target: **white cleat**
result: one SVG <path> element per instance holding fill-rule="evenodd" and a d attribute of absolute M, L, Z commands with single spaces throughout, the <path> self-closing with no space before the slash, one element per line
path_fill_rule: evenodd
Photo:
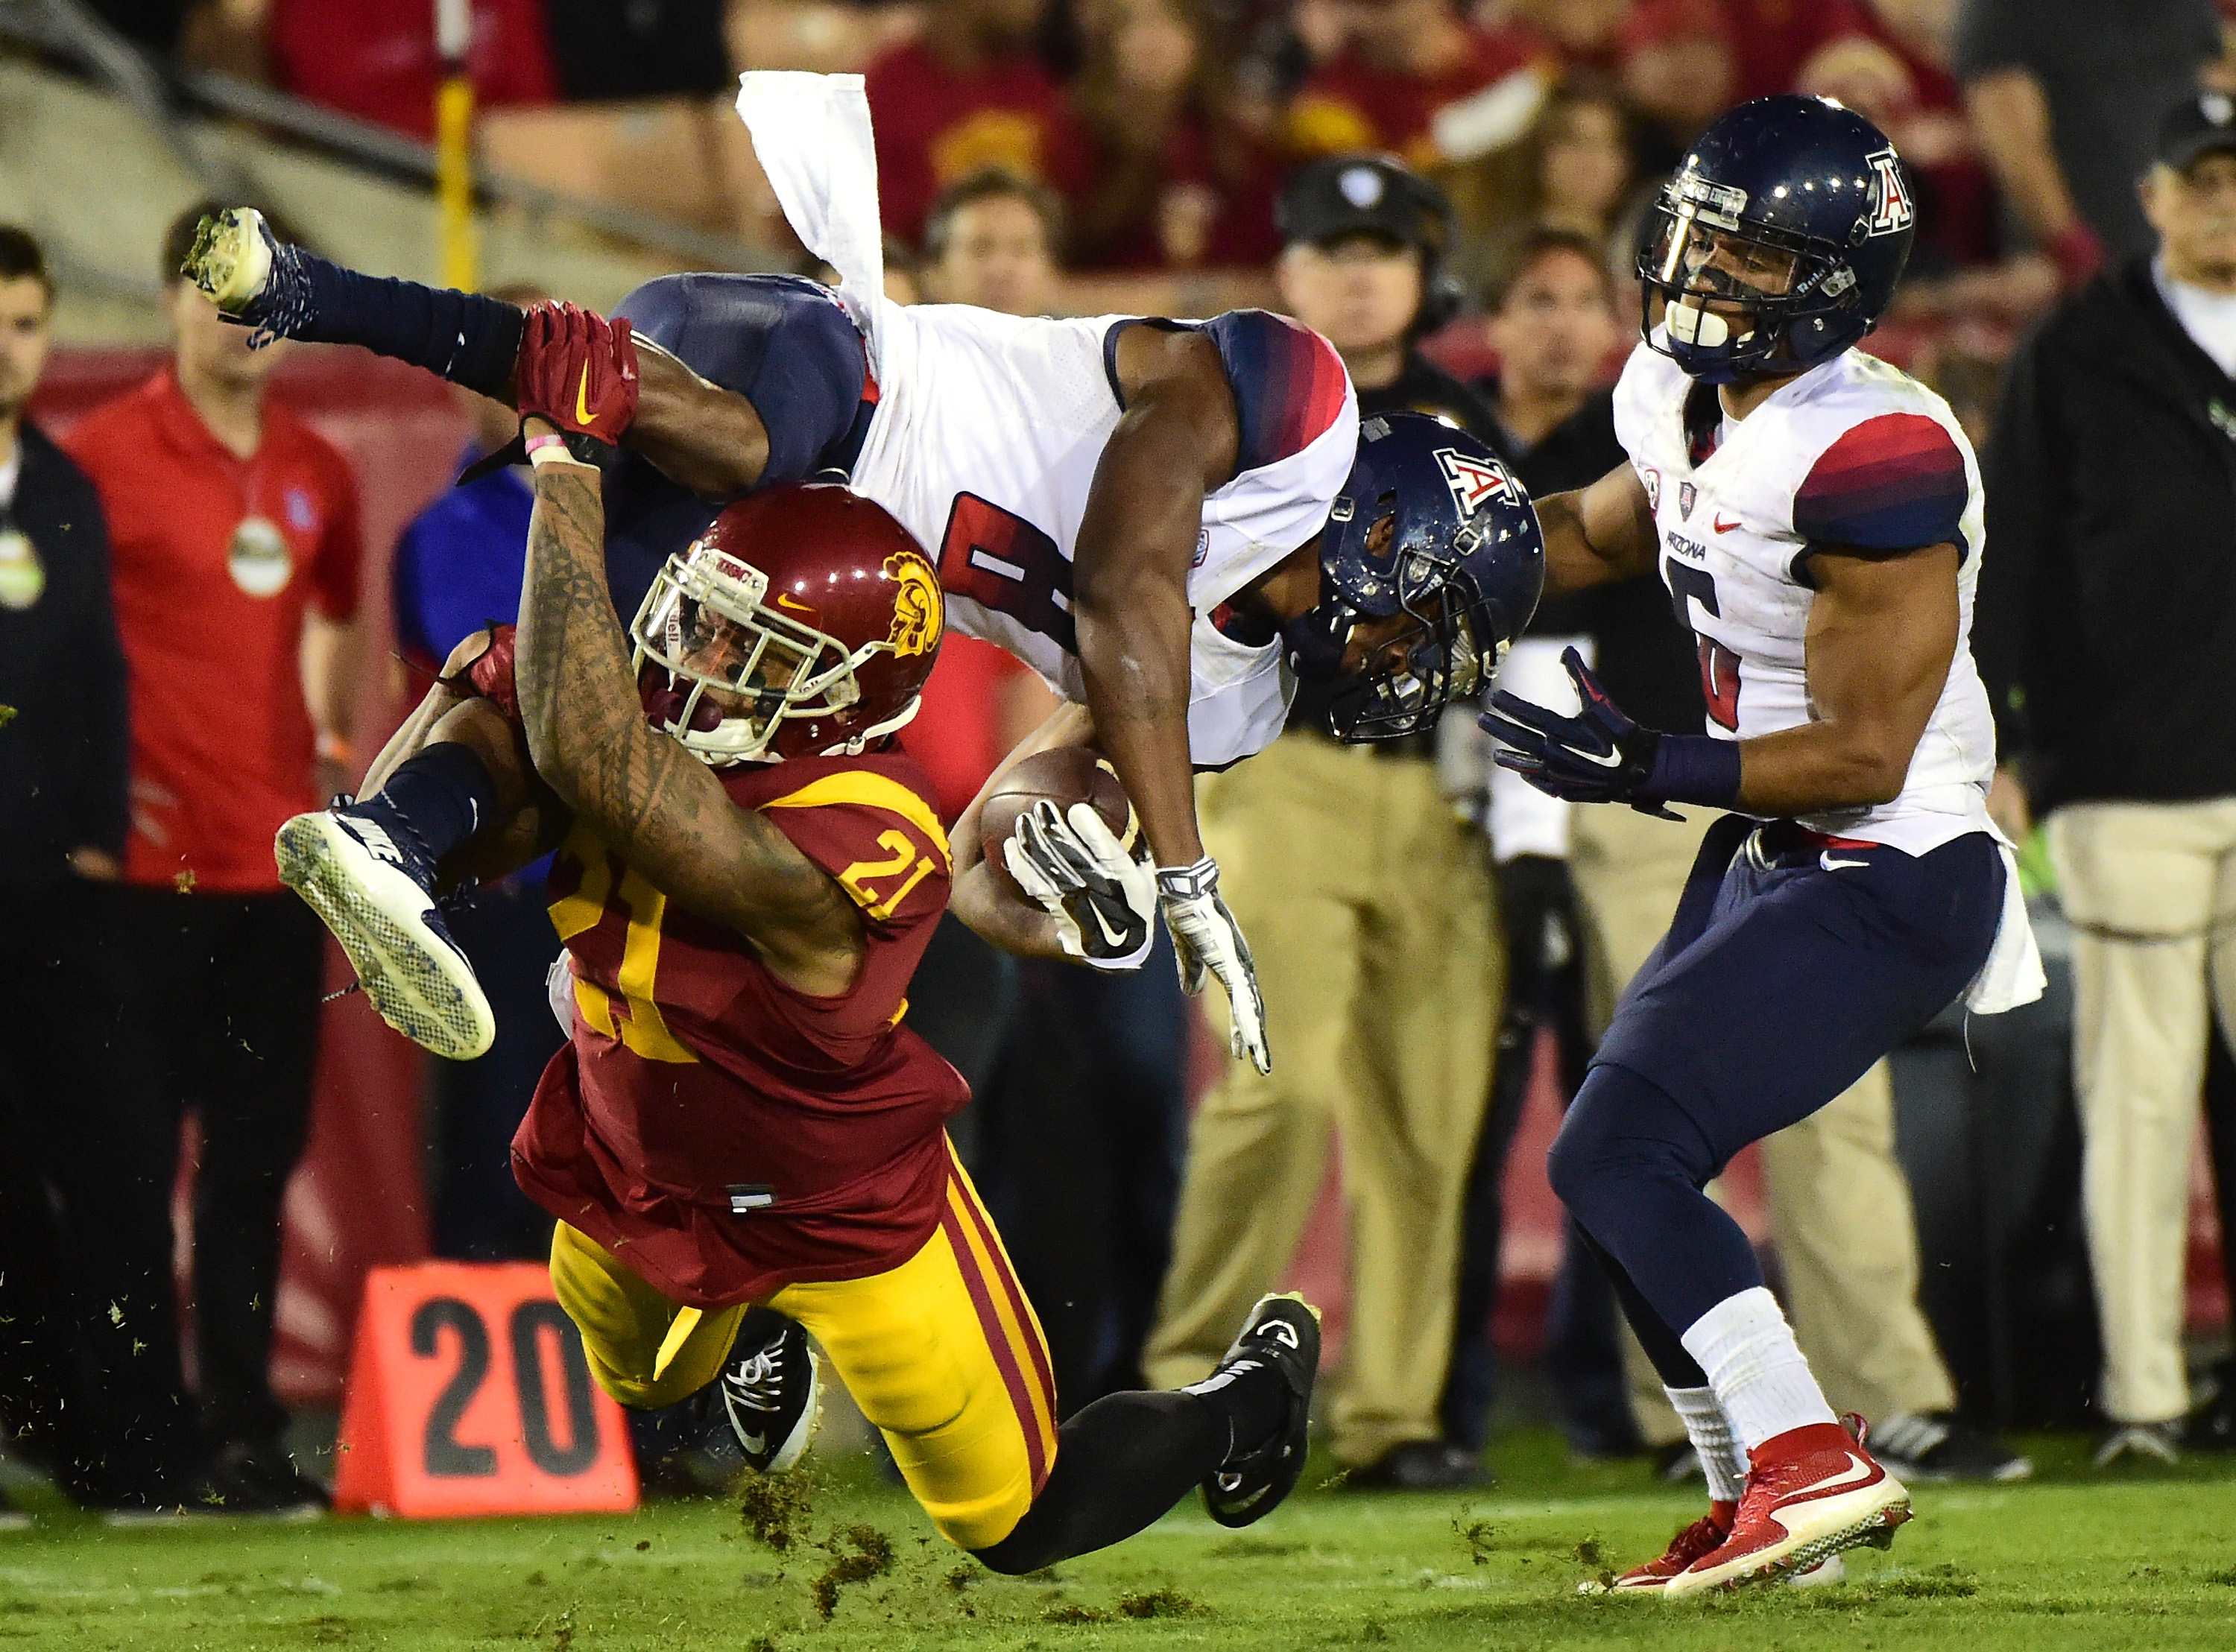
<path fill-rule="evenodd" d="M 312 907 L 342 946 L 376 1010 L 390 1026 L 437 1055 L 457 1060 L 472 1059 L 489 1050 L 496 1031 L 493 1013 L 466 956 L 450 936 L 431 893 L 434 869 L 416 843 L 402 843 L 355 806 L 345 805 L 293 817 L 280 828 L 274 843 L 280 879 Z"/>
<path fill-rule="evenodd" d="M 252 207 L 231 208 L 201 220 L 194 244 L 180 272 L 208 296 L 222 312 L 238 317 L 264 290 L 273 266 L 275 245 L 261 213 Z"/>

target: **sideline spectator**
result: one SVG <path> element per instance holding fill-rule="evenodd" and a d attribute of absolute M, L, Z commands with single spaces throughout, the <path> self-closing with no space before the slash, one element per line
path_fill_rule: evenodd
<path fill-rule="evenodd" d="M 46 362 L 54 287 L 38 244 L 22 229 L 0 225 L 0 992 L 16 1030 L 0 1062 L 0 1433 L 14 1451 L 35 1455 L 75 1497 L 96 1507 L 153 1510 L 193 1501 L 197 1454 L 180 1375 L 169 1259 L 168 1200 L 149 1073 L 125 1008 L 124 965 L 115 897 L 128 828 L 126 671 L 110 593 L 106 529 L 94 484 L 23 415 Z"/>
<path fill-rule="evenodd" d="M 224 1472 L 261 1491 L 274 1506 L 321 1507 L 326 1495 L 290 1459 L 280 1439 L 288 1418 L 268 1384 L 282 1193 L 306 1137 L 326 949 L 319 920 L 279 882 L 271 843 L 280 823 L 345 783 L 359 550 L 357 483 L 339 454 L 266 393 L 286 345 L 257 351 L 178 271 L 211 200 L 188 208 L 171 226 L 162 250 L 163 307 L 175 339 L 174 359 L 145 384 L 92 414 L 71 433 L 69 449 L 99 487 L 111 534 L 117 617 L 131 678 L 132 816 L 121 896 L 132 946 L 135 1022 L 160 1070 L 174 1160 L 177 1110 L 192 1110 L 201 1129 L 194 1227 L 194 1323 L 202 1418 Z"/>
<path fill-rule="evenodd" d="M 1588 1056 L 1575 958 L 1573 897 L 1564 857 L 1512 829 L 1510 807 L 1508 834 L 1491 841 L 1508 974 L 1492 1098 L 1470 1172 L 1452 1357 L 1440 1409 L 1447 1439 L 1480 1451 L 1488 1437 L 1496 1371 L 1490 1337 L 1499 1283 L 1505 1160 L 1531 1084 L 1538 1030 L 1551 1029 L 1561 1054 L 1562 1096 L 1572 1095 Z M 1613 279 L 1595 241 L 1566 229 L 1536 229 L 1518 248 L 1516 269 L 1485 327 L 1501 369 L 1476 387 L 1492 405 L 1497 438 L 1527 487 L 1561 469 L 1560 439 L 1548 440 L 1605 380 L 1619 337 Z M 1624 1455 L 1640 1448 L 1625 1390 L 1614 1298 L 1596 1262 L 1583 1255 L 1582 1268 L 1564 1268 L 1547 1322 L 1546 1357 L 1568 1435 L 1586 1456 Z M 1534 463 L 1544 450 L 1550 467 Z"/>
<path fill-rule="evenodd" d="M 2236 102 L 2213 92 L 2186 98 L 2165 115 L 2142 200 L 2160 248 L 2101 274 L 2065 304 L 2013 357 L 1986 469 L 1991 554 L 1983 565 L 1976 636 L 2007 757 L 1996 797 L 2005 829 L 2023 832 L 2030 809 L 2047 818 L 2047 841 L 2075 938 L 2075 1074 L 2084 1137 L 2083 1197 L 2105 1350 L 2101 1403 L 2112 1424 L 2097 1459 L 2176 1456 L 2190 1400 L 2182 1345 L 2188 1177 L 2210 1019 L 2236 1036 L 2236 489 L 2229 470 L 2236 410 Z"/>
<path fill-rule="evenodd" d="M 1626 263 L 1633 249 L 1621 242 L 1621 225 L 1639 191 L 1636 122 L 1613 82 L 1587 77 L 1564 82 L 1551 94 L 1510 161 L 1503 156 L 1463 172 L 1451 181 L 1476 268 L 1470 272 L 1490 291 L 1503 290 L 1515 276 L 1520 247 L 1539 227 L 1550 226 L 1589 239 L 1601 248 L 1601 259 Z"/>
<path fill-rule="evenodd" d="M 1077 14 L 1085 37 L 1082 69 L 1072 86 L 1072 101 L 1094 141 L 1102 180 L 1091 219 L 1079 223 L 1073 261 L 1100 269 L 1175 269 L 1263 265 L 1278 250 L 1271 210 L 1276 163 L 1267 147 L 1240 117 L 1231 78 L 1213 57 L 1208 27 L 1196 0 L 1091 0 Z"/>
<path fill-rule="evenodd" d="M 1542 92 L 1538 73 L 1547 56 L 1535 38 L 1521 29 L 1487 30 L 1457 15 L 1451 0 L 1380 0 L 1353 7 L 1348 43 L 1306 80 L 1291 103 L 1287 126 L 1289 149 L 1299 159 L 1364 150 L 1389 150 L 1418 169 L 1474 156 L 1507 140 L 1527 121 Z M 1438 118 L 1497 91 L 1508 94 L 1507 105 L 1479 103 L 1470 113 L 1482 117 L 1493 137 L 1476 136 L 1470 120 L 1440 127 Z"/>
<path fill-rule="evenodd" d="M 1225 1351 L 1228 1328 L 1286 1268 L 1323 1183 L 1332 1131 L 1340 1139 L 1351 1243 L 1351 1331 L 1329 1419 L 1332 1451 L 1356 1485 L 1437 1490 L 1485 1483 L 1477 1452 L 1444 1439 L 1437 1407 L 1451 1341 L 1465 1180 L 1490 1088 L 1494 1017 L 1503 983 L 1483 841 L 1443 793 L 1431 737 L 1345 747 L 1325 734 L 1325 700 L 1299 693 L 1285 734 L 1250 762 L 1198 781 L 1201 829 L 1238 920 L 1250 934 L 1278 1060 L 1270 1077 L 1236 1062 L 1202 1102 L 1193 1123 L 1175 1242 L 1146 1367 L 1152 1386 L 1174 1388 L 1202 1379 Z M 1493 440 L 1488 408 L 1411 350 L 1450 230 L 1442 194 L 1385 157 L 1358 154 L 1308 165 L 1286 185 L 1277 210 L 1287 245 L 1277 270 L 1285 307 L 1336 345 L 1358 388 L 1361 414 L 1430 410 Z"/>
<path fill-rule="evenodd" d="M 442 76 L 429 0 L 250 0 L 227 19 L 235 29 L 261 30 L 273 75 L 283 89 L 312 102 L 424 140 L 435 136 L 435 106 Z M 473 0 L 473 23 L 467 64 L 480 108 L 548 104 L 556 100 L 558 88 L 540 0 Z"/>
<path fill-rule="evenodd" d="M 1962 0 L 1953 60 L 1977 136 L 2005 198 L 2037 246 L 2057 263 L 2069 285 L 2084 282 L 2105 259 L 2144 257 L 2156 244 L 2138 203 L 2134 186 L 2151 161 L 2157 115 L 2195 88 L 2200 72 L 2220 51 L 2221 29 L 2213 0 Z"/>
<path fill-rule="evenodd" d="M 986 167 L 959 180 L 934 200 L 925 220 L 919 279 L 929 302 L 971 305 L 1022 317 L 1049 315 L 1056 309 L 1061 273 L 1057 256 L 1062 242 L 1062 208 L 1053 192 L 1032 180 L 1001 167 Z"/>
<path fill-rule="evenodd" d="M 1616 314 L 1615 282 L 1604 256 L 1604 241 L 1571 227 L 1549 226 L 1535 230 L 1518 247 L 1515 271 L 1485 324 L 1486 335 L 1500 362 L 1499 371 L 1476 386 L 1491 403 L 1502 445 L 1518 462 L 1577 411 L 1595 387 L 1606 382 L 1623 336 Z"/>
<path fill-rule="evenodd" d="M 548 1006 L 546 974 L 558 948 L 543 897 L 543 862 L 479 888 L 450 903 L 445 917 L 496 1008 L 496 1039 L 483 1055 L 467 1062 L 434 1061 L 433 1240 L 436 1255 L 467 1261 L 542 1260 L 549 1255 L 551 1219 L 520 1190 L 511 1170 L 511 1141 L 547 1063 L 565 1039 Z M 444 491 L 408 526 L 399 538 L 391 571 L 396 638 L 409 663 L 432 673 L 468 636 L 491 622 L 517 619 L 533 496 L 520 465 Z M 518 415 L 504 404 L 455 387 L 452 393 L 469 413 L 473 429 L 459 468 L 507 445 L 518 431 Z M 497 288 L 491 296 L 526 308 L 550 297 L 538 287 L 515 285 Z"/>
<path fill-rule="evenodd" d="M 1059 85 L 1032 50 L 1048 0 L 932 0 L 921 37 L 886 49 L 865 70 L 865 88 L 873 118 L 882 222 L 886 232 L 919 244 L 934 198 L 948 186 L 982 169 L 996 167 L 1050 186 L 1075 212 L 1089 200 L 1093 180 L 1090 147 Z"/>
<path fill-rule="evenodd" d="M 560 91 L 570 102 L 602 102 L 665 96 L 734 95 L 736 84 L 725 33 L 725 0 L 540 0 L 547 18 L 547 36 Z"/>

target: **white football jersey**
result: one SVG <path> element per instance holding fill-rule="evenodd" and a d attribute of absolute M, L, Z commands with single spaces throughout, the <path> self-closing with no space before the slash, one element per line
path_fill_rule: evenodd
<path fill-rule="evenodd" d="M 852 486 L 886 508 L 933 553 L 947 598 L 947 623 L 957 633 L 989 639 L 1025 662 L 1068 700 L 1085 699 L 1069 603 L 1075 542 L 1102 453 L 1122 412 L 1112 354 L 1120 316 L 1078 319 L 1022 318 L 963 305 L 904 307 L 886 302 L 878 312 L 878 403 L 851 475 Z M 1234 388 L 1241 432 L 1236 475 L 1206 498 L 1187 592 L 1194 617 L 1190 724 L 1192 758 L 1199 767 L 1220 767 L 1259 751 L 1280 732 L 1294 689 L 1279 645 L 1236 642 L 1213 624 L 1221 604 L 1318 533 L 1352 466 L 1358 423 L 1355 396 L 1338 356 L 1318 334 L 1265 311 L 1235 311 L 1195 325 L 1217 344 Z"/>
<path fill-rule="evenodd" d="M 1734 739 L 1767 735 L 1812 721 L 1804 646 L 1813 590 L 1806 569 L 1812 545 L 1892 552 L 1952 541 L 1959 547 L 1959 639 L 1943 691 L 1914 753 L 1903 791 L 1887 804 L 1803 817 L 1804 826 L 1922 854 L 1958 836 L 1989 829 L 1984 803 L 1995 763 L 1994 723 L 1968 641 L 1983 541 L 1983 498 L 1977 461 L 1951 410 L 1939 396 L 1892 366 L 1853 349 L 1784 384 L 1740 422 L 1726 420 L 1710 404 L 1706 417 L 1720 424 L 1720 441 L 1696 464 L 1686 406 L 1696 386 L 1670 358 L 1641 344 L 1632 354 L 1615 393 L 1616 434 L 1645 488 L 1659 531 L 1661 574 L 1680 617 L 1698 638 L 1711 733 Z"/>

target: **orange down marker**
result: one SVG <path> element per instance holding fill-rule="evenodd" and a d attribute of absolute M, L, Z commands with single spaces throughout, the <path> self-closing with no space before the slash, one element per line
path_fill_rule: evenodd
<path fill-rule="evenodd" d="M 533 1263 L 481 1264 L 429 1262 L 372 1271 L 360 1311 L 338 1446 L 337 1510 L 418 1518 L 627 1511 L 637 1502 L 638 1484 L 623 1412 L 593 1383 L 575 1328 L 554 1299 L 547 1270 Z"/>

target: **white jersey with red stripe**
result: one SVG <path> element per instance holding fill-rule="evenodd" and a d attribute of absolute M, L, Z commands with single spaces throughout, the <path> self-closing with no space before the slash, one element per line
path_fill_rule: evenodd
<path fill-rule="evenodd" d="M 1075 544 L 1103 449 L 1124 410 L 1113 362 L 1117 335 L 1137 318 L 1023 318 L 962 305 L 903 307 L 886 302 L 878 312 L 878 402 L 852 473 L 852 486 L 883 505 L 934 552 L 953 632 L 990 640 L 1024 661 L 1068 700 L 1085 699 L 1070 602 Z M 1193 613 L 1190 751 L 1198 767 L 1221 767 L 1260 750 L 1280 732 L 1294 688 L 1279 644 L 1237 642 L 1213 626 L 1213 612 L 1319 532 L 1352 465 L 1358 422 L 1354 391 L 1334 349 L 1311 331 L 1264 311 L 1244 311 L 1193 324 L 1217 344 L 1235 397 L 1240 434 L 1236 475 L 1206 496 L 1187 591 Z"/>
<path fill-rule="evenodd" d="M 1996 757 L 1993 718 L 1968 642 L 1984 532 L 1978 461 L 1949 405 L 1931 390 L 1888 364 L 1852 349 L 1780 386 L 1741 421 L 1723 418 L 1713 386 L 1695 384 L 1667 357 L 1641 343 L 1615 389 L 1616 434 L 1645 488 L 1659 530 L 1661 569 L 1680 620 L 1697 635 L 1711 733 L 1734 739 L 1763 736 L 1812 722 L 1805 642 L 1813 592 L 1808 564 L 1817 550 L 1832 548 L 1886 557 L 1949 541 L 1958 548 L 1958 642 L 1943 692 L 1916 749 L 1902 792 L 1884 805 L 1808 816 L 1799 823 L 1830 835 L 1884 843 L 1919 855 L 1965 833 L 1989 829 L 1984 803 Z"/>

